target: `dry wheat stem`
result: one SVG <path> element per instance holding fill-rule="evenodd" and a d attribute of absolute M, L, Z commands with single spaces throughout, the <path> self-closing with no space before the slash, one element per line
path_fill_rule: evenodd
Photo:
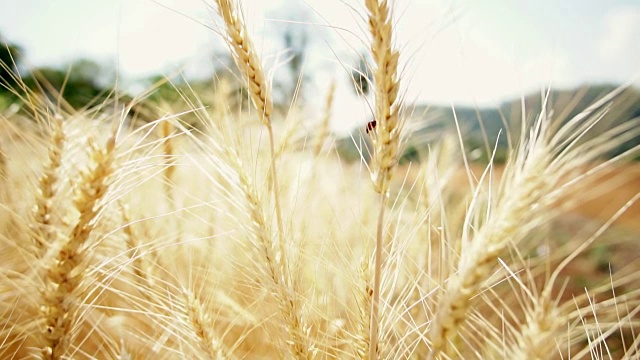
<path fill-rule="evenodd" d="M 379 347 L 378 343 L 380 318 L 379 313 L 379 307 L 381 287 L 382 258 L 383 254 L 382 250 L 383 246 L 384 219 L 387 197 L 387 193 L 380 193 L 380 199 L 379 210 L 377 222 L 376 241 L 374 264 L 374 282 L 371 306 L 370 325 L 370 337 L 369 359 L 377 359 L 379 354 Z"/>
<path fill-rule="evenodd" d="M 300 317 L 296 291 L 288 263 L 279 195 L 279 182 L 277 176 L 275 142 L 271 120 L 272 105 L 262 67 L 245 25 L 242 21 L 235 8 L 232 0 L 217 0 L 218 10 L 225 23 L 227 35 L 226 39 L 231 49 L 235 61 L 247 81 L 250 94 L 256 110 L 260 113 L 263 124 L 267 127 L 269 138 L 271 161 L 271 172 L 276 220 L 278 228 L 278 257 L 274 258 L 272 253 L 268 248 L 272 241 L 263 243 L 263 252 L 267 259 L 270 269 L 270 276 L 274 282 L 280 303 L 280 309 L 285 319 L 287 330 L 291 339 L 287 343 L 293 356 L 300 359 L 311 359 L 310 348 L 307 343 L 309 330 Z M 247 200 L 251 203 L 256 199 L 251 195 Z M 255 205 L 251 205 L 254 209 L 255 214 Z"/>
<path fill-rule="evenodd" d="M 113 164 L 115 155 L 115 135 L 108 140 L 105 149 L 99 149 L 95 145 L 91 157 L 95 167 L 81 174 L 78 193 L 75 199 L 75 206 L 80 216 L 69 237 L 59 250 L 49 259 L 49 263 L 45 265 L 44 284 L 41 301 L 41 314 L 44 328 L 42 334 L 44 345 L 41 352 L 41 359 L 59 359 L 64 356 L 67 350 L 71 329 L 76 325 L 75 312 L 75 301 L 76 293 L 83 279 L 84 272 L 80 267 L 85 259 L 88 247 L 87 242 L 96 225 L 96 217 L 101 210 L 103 205 L 101 201 L 109 189 L 110 181 L 114 168 Z"/>
<path fill-rule="evenodd" d="M 373 296 L 371 314 L 369 359 L 374 360 L 378 358 L 379 309 L 382 265 L 382 251 L 384 219 L 389 183 L 393 169 L 397 163 L 400 141 L 399 107 L 398 98 L 399 83 L 397 71 L 399 52 L 392 47 L 392 22 L 387 1 L 365 0 L 365 4 L 368 13 L 369 27 L 372 36 L 371 53 L 375 66 L 373 70 L 375 89 L 375 115 L 378 125 L 372 138 L 374 149 L 372 169 L 372 178 L 375 190 L 380 193 L 380 206 L 378 218 L 375 255 Z"/>
<path fill-rule="evenodd" d="M 329 129 L 331 114 L 331 110 L 333 103 L 336 85 L 335 78 L 331 83 L 327 95 L 325 103 L 325 110 L 324 115 L 320 124 L 320 128 L 318 130 L 314 148 L 314 155 L 318 156 L 322 150 L 324 144 L 327 138 L 329 133 Z"/>

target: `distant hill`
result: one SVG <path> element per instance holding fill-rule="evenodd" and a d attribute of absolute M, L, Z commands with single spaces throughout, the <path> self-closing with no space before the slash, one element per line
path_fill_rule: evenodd
<path fill-rule="evenodd" d="M 508 134 L 513 142 L 518 142 L 523 116 L 522 108 L 524 103 L 524 117 L 528 123 L 540 114 L 546 93 L 525 95 L 524 99 L 515 99 L 504 102 L 498 106 L 477 108 L 466 106 L 455 106 L 455 112 L 467 152 L 475 150 L 476 160 L 487 160 L 489 156 L 486 149 L 492 149 L 498 142 L 497 161 L 503 160 L 508 144 Z M 441 138 L 446 133 L 456 133 L 454 113 L 451 107 L 422 104 L 415 107 L 410 117 L 412 125 L 416 127 L 407 146 L 408 156 L 412 156 L 425 150 L 428 144 Z M 615 89 L 617 85 L 604 84 L 587 86 L 573 89 L 558 89 L 549 92 L 547 101 L 546 112 L 553 122 L 560 124 L 566 122 Z M 597 134 L 634 118 L 640 117 L 640 88 L 627 88 L 613 101 L 613 105 L 599 124 L 591 130 L 591 134 Z M 339 141 L 339 149 L 346 159 L 358 158 L 356 150 L 349 137 Z M 609 155 L 613 156 L 640 144 L 640 136 L 620 145 Z M 358 138 L 357 132 L 362 129 L 356 129 L 353 137 Z"/>

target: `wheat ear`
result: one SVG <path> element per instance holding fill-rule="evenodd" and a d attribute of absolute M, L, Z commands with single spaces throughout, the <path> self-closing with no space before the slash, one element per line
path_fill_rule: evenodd
<path fill-rule="evenodd" d="M 358 308 L 359 321 L 356 325 L 354 337 L 354 347 L 353 351 L 356 358 L 363 359 L 367 358 L 370 345 L 370 324 L 371 318 L 370 313 L 372 304 L 373 290 L 371 282 L 369 256 L 365 255 L 359 268 L 358 274 L 360 278 L 359 285 L 357 302 Z"/>
<path fill-rule="evenodd" d="M 537 144 L 526 159 L 519 159 L 524 165 L 514 176 L 507 188 L 516 190 L 512 193 L 503 195 L 490 222 L 489 220 L 463 251 L 459 263 L 458 272 L 451 277 L 446 284 L 444 297 L 439 301 L 437 313 L 430 327 L 428 337 L 431 343 L 431 359 L 437 356 L 444 350 L 446 354 L 449 349 L 446 343 L 457 334 L 460 325 L 467 316 L 471 298 L 476 295 L 484 282 L 490 275 L 497 262 L 497 258 L 509 243 L 516 243 L 528 233 L 528 225 L 540 211 L 531 211 L 537 206 L 538 210 L 544 207 L 543 197 L 550 188 L 548 178 L 545 174 L 548 162 L 543 142 L 538 139 Z"/>
<path fill-rule="evenodd" d="M 128 209 L 125 205 L 120 204 L 123 223 L 122 229 L 126 238 L 125 240 L 128 252 L 133 266 L 132 269 L 137 281 L 143 290 L 143 295 L 148 296 L 149 292 L 156 286 L 151 266 L 143 254 L 141 253 L 143 245 L 138 237 L 133 231 L 132 224 Z"/>
<path fill-rule="evenodd" d="M 429 328 L 427 337 L 431 345 L 430 359 L 438 357 L 443 353 L 448 356 L 453 349 L 447 344 L 457 336 L 460 327 L 467 317 L 472 298 L 478 294 L 484 282 L 488 279 L 497 263 L 498 257 L 509 244 L 516 244 L 528 234 L 532 228 L 542 223 L 551 216 L 547 211 L 552 200 L 548 195 L 557 184 L 559 174 L 568 170 L 563 168 L 551 169 L 551 150 L 548 121 L 544 116 L 540 116 L 531 129 L 528 137 L 521 139 L 522 144 L 518 152 L 508 165 L 502 180 L 501 191 L 497 197 L 495 208 L 490 209 L 490 216 L 472 239 L 466 238 L 468 231 L 463 234 L 464 247 L 458 263 L 457 272 L 451 276 L 444 287 L 445 293 L 438 303 L 435 316 Z M 479 202 L 475 194 L 473 204 Z M 474 204 L 468 212 L 474 213 Z M 468 218 L 465 226 L 470 226 Z"/>
<path fill-rule="evenodd" d="M 98 149 L 96 145 L 92 144 L 91 162 L 95 165 L 81 175 L 77 195 L 74 200 L 74 204 L 80 216 L 69 237 L 51 257 L 45 268 L 41 304 L 41 314 L 44 325 L 42 336 L 45 344 L 41 352 L 41 358 L 46 359 L 61 359 L 67 350 L 71 329 L 75 326 L 76 320 L 75 316 L 77 291 L 85 274 L 82 268 L 87 252 L 90 247 L 87 243 L 91 234 L 96 226 L 96 218 L 104 206 L 102 200 L 107 192 L 114 169 L 115 147 L 115 135 L 108 140 L 106 149 Z"/>
<path fill-rule="evenodd" d="M 227 357 L 224 351 L 222 342 L 216 337 L 213 331 L 213 322 L 210 316 L 202 306 L 200 301 L 193 292 L 186 290 L 184 292 L 185 309 L 191 329 L 198 339 L 200 349 L 208 359 L 226 359 Z"/>
<path fill-rule="evenodd" d="M 393 49 L 392 42 L 392 22 L 387 1 L 365 0 L 365 4 L 368 14 L 370 32 L 372 37 L 371 52 L 374 63 L 375 105 L 375 117 L 378 124 L 372 137 L 374 148 L 372 170 L 372 178 L 375 190 L 380 194 L 380 204 L 377 227 L 374 273 L 373 299 L 371 312 L 369 360 L 378 359 L 379 308 L 381 285 L 382 255 L 384 216 L 388 194 L 389 183 L 391 178 L 393 168 L 397 165 L 402 125 L 399 121 L 399 112 L 400 104 L 398 100 L 399 82 L 397 71 L 398 65 L 399 52 Z"/>
<path fill-rule="evenodd" d="M 266 274 L 273 284 L 275 296 L 278 301 L 281 313 L 285 321 L 285 327 L 290 337 L 286 342 L 292 355 L 299 359 L 308 359 L 312 357 L 309 351 L 310 347 L 308 343 L 308 328 L 300 315 L 298 298 L 288 266 L 282 253 L 283 249 L 274 247 L 274 242 L 267 224 L 260 197 L 246 172 L 242 167 L 239 156 L 227 147 L 225 156 L 238 177 L 238 182 L 245 197 L 246 206 L 251 219 L 251 226 L 255 239 L 255 245 L 267 265 Z"/>
<path fill-rule="evenodd" d="M 308 329 L 302 320 L 299 313 L 297 296 L 295 295 L 294 282 L 289 270 L 279 197 L 279 185 L 277 174 L 275 144 L 271 116 L 273 106 L 262 67 L 246 27 L 236 9 L 234 0 L 217 0 L 218 12 L 225 22 L 226 35 L 225 39 L 230 47 L 234 60 L 246 80 L 252 101 L 261 118 L 262 122 L 268 129 L 271 160 L 271 174 L 277 227 L 278 225 L 278 259 L 272 258 L 273 251 L 268 250 L 268 244 L 273 242 L 260 242 L 270 268 L 270 275 L 277 289 L 280 305 L 280 310 L 284 316 L 289 334 L 292 339 L 288 341 L 289 349 L 293 356 L 297 358 L 310 358 L 309 347 L 307 343 Z M 255 202 L 258 198 L 251 192 L 246 192 L 252 218 L 263 210 L 257 211 L 259 204 Z M 260 224 L 257 230 L 264 236 L 264 230 L 267 224 Z M 241 183 L 248 181 L 248 176 L 240 176 Z M 260 222 L 264 222 L 264 216 L 258 216 Z M 243 190 L 248 190 L 243 183 Z"/>
<path fill-rule="evenodd" d="M 39 259 L 46 250 L 55 240 L 57 235 L 57 231 L 53 226 L 52 220 L 53 213 L 52 209 L 53 205 L 53 200 L 57 192 L 58 172 L 62 162 L 62 153 L 65 142 L 65 136 L 60 118 L 53 118 L 51 122 L 53 128 L 51 134 L 51 140 L 48 157 L 48 161 L 39 180 L 36 199 L 36 203 L 33 209 L 33 219 L 34 225 L 32 229 L 34 238 L 34 243 L 37 256 Z"/>
<path fill-rule="evenodd" d="M 222 123 L 212 120 L 209 127 L 212 131 L 215 145 L 213 150 L 218 157 L 215 162 L 222 172 L 221 176 L 230 178 L 229 184 L 235 188 L 242 195 L 241 204 L 248 218 L 243 224 L 246 228 L 249 242 L 261 259 L 255 262 L 259 267 L 260 275 L 265 277 L 267 281 L 260 283 L 273 288 L 272 292 L 278 303 L 280 312 L 284 321 L 284 326 L 290 338 L 284 340 L 291 354 L 296 358 L 303 359 L 310 358 L 309 333 L 308 328 L 303 320 L 299 310 L 299 297 L 288 265 L 284 262 L 285 258 L 281 253 L 282 249 L 274 239 L 269 224 L 261 197 L 248 173 L 244 168 L 242 160 L 237 148 L 226 131 L 222 127 Z M 202 146 L 207 146 L 198 139 L 187 133 Z"/>
<path fill-rule="evenodd" d="M 285 249 L 282 218 L 279 197 L 279 185 L 277 177 L 276 157 L 275 145 L 271 117 L 273 106 L 260 60 L 246 28 L 234 5 L 234 0 L 216 0 L 218 7 L 218 12 L 225 22 L 226 35 L 225 39 L 231 50 L 234 61 L 245 78 L 253 104 L 260 115 L 263 123 L 268 129 L 271 159 L 271 178 L 273 182 L 274 203 L 282 256 L 285 256 Z"/>

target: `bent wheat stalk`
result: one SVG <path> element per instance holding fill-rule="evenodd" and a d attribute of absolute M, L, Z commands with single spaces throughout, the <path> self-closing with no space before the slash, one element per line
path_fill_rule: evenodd
<path fill-rule="evenodd" d="M 277 228 L 277 239 L 278 257 L 273 257 L 271 236 L 265 231 L 267 223 L 259 225 L 260 237 L 265 240 L 259 242 L 268 263 L 270 276 L 276 289 L 277 296 L 280 303 L 280 310 L 286 322 L 285 327 L 289 336 L 287 343 L 291 355 L 300 359 L 306 359 L 311 358 L 311 347 L 308 342 L 309 329 L 303 320 L 300 311 L 299 299 L 294 279 L 289 266 L 285 241 L 279 194 L 279 185 L 277 174 L 275 143 L 271 118 L 273 106 L 262 65 L 243 21 L 235 6 L 234 0 L 217 0 L 217 9 L 225 24 L 226 36 L 224 36 L 237 66 L 244 77 L 253 103 L 261 118 L 262 123 L 267 127 L 269 138 L 271 163 L 270 172 L 272 182 Z M 260 215 L 260 222 L 264 222 L 264 215 L 259 207 L 258 198 L 253 191 L 245 192 L 252 214 Z M 250 179 L 239 171 L 240 182 L 250 184 Z M 235 161 L 236 172 L 241 169 L 241 163 Z M 231 157 L 237 159 L 237 155 Z"/>
<path fill-rule="evenodd" d="M 545 115 L 545 109 L 529 130 L 528 136 L 523 136 L 515 155 L 506 166 L 498 194 L 488 209 L 488 215 L 482 226 L 472 235 L 470 219 L 477 210 L 475 204 L 470 209 L 462 240 L 465 245 L 459 260 L 456 273 L 452 275 L 444 286 L 444 293 L 438 303 L 435 316 L 427 332 L 427 338 L 432 351 L 428 358 L 451 357 L 456 354 L 455 340 L 460 334 L 460 329 L 469 316 L 472 298 L 479 294 L 498 262 L 498 257 L 511 245 L 517 246 L 536 228 L 549 222 L 558 211 L 554 206 L 572 184 L 620 160 L 621 156 L 612 159 L 584 175 L 578 175 L 580 170 L 618 144 L 638 134 L 640 130 L 630 131 L 635 125 L 634 120 L 607 131 L 603 136 L 579 142 L 603 117 L 607 104 L 618 94 L 617 90 L 566 122 L 554 132 L 550 131 L 551 122 Z M 478 199 L 475 194 L 473 204 Z M 542 309 L 549 304 L 541 304 Z"/>
<path fill-rule="evenodd" d="M 226 29 L 226 35 L 225 39 L 230 48 L 235 62 L 240 71 L 244 75 L 253 104 L 260 115 L 262 123 L 267 127 L 269 136 L 271 160 L 271 177 L 273 181 L 273 187 L 277 226 L 281 243 L 284 235 L 279 196 L 279 189 L 277 177 L 275 145 L 271 117 L 273 106 L 262 67 L 253 43 L 248 35 L 246 27 L 237 13 L 232 0 L 217 0 L 218 12 L 224 21 Z"/>

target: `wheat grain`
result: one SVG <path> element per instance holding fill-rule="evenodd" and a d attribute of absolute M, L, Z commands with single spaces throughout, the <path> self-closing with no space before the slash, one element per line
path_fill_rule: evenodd
<path fill-rule="evenodd" d="M 54 216 L 53 202 L 57 191 L 58 173 L 62 160 L 62 153 L 65 141 L 65 137 L 61 121 L 60 119 L 54 117 L 51 122 L 53 129 L 51 133 L 51 143 L 49 149 L 48 161 L 39 180 L 36 199 L 36 204 L 33 210 L 33 217 L 34 225 L 31 227 L 33 232 L 36 256 L 41 257 L 48 247 L 55 242 L 58 235 L 58 231 L 55 227 L 53 216 Z"/>
<path fill-rule="evenodd" d="M 262 66 L 248 33 L 246 27 L 237 13 L 234 4 L 234 0 L 216 0 L 218 7 L 218 11 L 224 21 L 226 28 L 226 40 L 232 52 L 234 60 L 239 69 L 246 79 L 250 95 L 256 109 L 260 114 L 262 122 L 267 126 L 271 126 L 272 101 L 268 93 L 268 89 Z"/>
<path fill-rule="evenodd" d="M 493 214 L 491 219 L 465 247 L 459 261 L 458 271 L 447 282 L 444 296 L 439 302 L 436 316 L 430 327 L 428 336 L 432 347 L 431 358 L 436 357 L 444 350 L 447 355 L 452 349 L 446 343 L 456 336 L 459 327 L 466 317 L 470 304 L 470 299 L 477 294 L 484 281 L 489 277 L 498 257 L 509 243 L 516 243 L 528 233 L 528 228 L 522 225 L 531 223 L 545 208 L 543 198 L 552 185 L 549 176 L 545 174 L 548 170 L 549 158 L 546 150 L 547 146 L 543 138 L 534 138 L 532 142 L 528 155 L 512 174 L 512 178 L 506 178 L 505 182 L 511 182 L 508 187 L 516 191 L 504 195 Z"/>
<path fill-rule="evenodd" d="M 164 169 L 163 175 L 165 182 L 165 190 L 170 201 L 173 202 L 174 198 L 172 189 L 175 179 L 175 151 L 172 137 L 173 127 L 170 122 L 171 121 L 166 120 L 161 123 L 161 135 L 163 147 L 163 154 L 166 158 L 166 165 Z"/>
<path fill-rule="evenodd" d="M 44 344 L 41 354 L 42 358 L 51 359 L 61 359 L 67 351 L 70 339 L 70 333 L 77 320 L 75 316 L 77 291 L 82 282 L 87 264 L 82 264 L 86 259 L 89 238 L 96 225 L 96 217 L 101 211 L 102 201 L 108 190 L 114 169 L 115 149 L 115 135 L 108 140 L 105 149 L 100 149 L 95 146 L 91 155 L 94 167 L 82 174 L 78 192 L 74 201 L 75 207 L 80 216 L 70 235 L 48 260 L 45 266 L 44 281 L 45 287 L 42 293 L 41 306 L 43 325 L 42 337 Z"/>
<path fill-rule="evenodd" d="M 186 314 L 189 320 L 193 332 L 199 340 L 199 345 L 206 358 L 211 359 L 226 359 L 227 357 L 224 352 L 222 342 L 218 340 L 213 331 L 214 323 L 205 309 L 203 308 L 201 303 L 193 292 L 185 290 L 184 296 L 185 300 L 185 306 Z"/>
<path fill-rule="evenodd" d="M 399 112 L 401 105 L 398 98 L 399 90 L 398 65 L 399 53 L 392 44 L 393 36 L 393 26 L 389 7 L 387 1 L 365 0 L 365 4 L 368 12 L 369 28 L 372 37 L 371 50 L 374 66 L 373 71 L 375 90 L 375 118 L 378 124 L 375 130 L 375 136 L 371 137 L 374 145 L 372 179 L 377 192 L 384 193 L 388 190 L 389 182 L 392 175 L 392 170 L 397 163 L 399 154 L 402 125 L 399 119 Z"/>

